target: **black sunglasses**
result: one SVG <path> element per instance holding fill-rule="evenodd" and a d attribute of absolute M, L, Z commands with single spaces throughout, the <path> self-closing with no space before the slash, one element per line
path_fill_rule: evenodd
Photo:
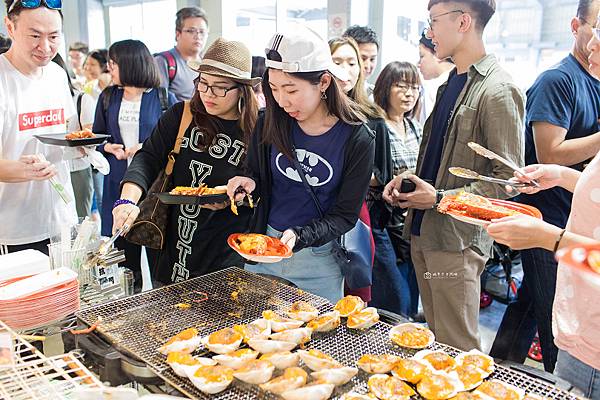
<path fill-rule="evenodd" d="M 11 13 L 18 3 L 22 8 L 33 9 L 41 7 L 39 6 L 44 6 L 47 8 L 55 10 L 60 10 L 62 7 L 62 0 L 15 0 L 8 9 L 7 14 Z"/>

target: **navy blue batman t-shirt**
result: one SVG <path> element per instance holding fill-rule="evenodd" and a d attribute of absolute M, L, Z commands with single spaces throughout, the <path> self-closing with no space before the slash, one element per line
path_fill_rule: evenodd
<path fill-rule="evenodd" d="M 304 171 L 308 182 L 319 200 L 322 209 L 325 214 L 335 202 L 343 174 L 344 151 L 346 142 L 351 132 L 351 126 L 339 120 L 330 130 L 320 136 L 312 136 L 305 134 L 295 121 L 293 125 L 292 132 L 297 157 Z M 319 214 L 312 198 L 306 189 L 292 162 L 273 145 L 271 149 L 272 193 L 272 200 L 268 223 L 272 227 L 280 231 L 296 226 L 305 226 L 313 219 L 319 218 Z"/>

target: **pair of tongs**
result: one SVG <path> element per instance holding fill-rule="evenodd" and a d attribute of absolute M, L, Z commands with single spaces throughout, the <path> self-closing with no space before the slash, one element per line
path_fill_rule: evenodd
<path fill-rule="evenodd" d="M 450 167 L 449 172 L 454 175 L 462 178 L 469 179 L 478 180 L 510 186 L 516 188 L 521 188 L 533 186 L 528 183 L 517 182 L 485 176 L 481 175 L 474 171 L 465 168 L 459 167 Z"/>
<path fill-rule="evenodd" d="M 496 160 L 515 171 L 522 175 L 526 175 L 523 169 L 519 167 L 512 162 L 504 158 L 480 145 L 474 142 L 469 142 L 468 146 L 479 155 L 487 158 L 492 160 Z M 532 186 L 539 187 L 539 183 L 535 180 L 531 180 L 528 186 Z M 495 179 L 494 177 L 489 179 Z M 517 187 L 513 185 L 509 186 Z"/>

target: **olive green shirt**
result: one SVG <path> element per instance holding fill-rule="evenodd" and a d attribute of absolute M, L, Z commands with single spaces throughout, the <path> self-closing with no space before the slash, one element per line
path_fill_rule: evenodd
<path fill-rule="evenodd" d="M 520 166 L 524 166 L 524 97 L 521 91 L 514 83 L 510 75 L 501 68 L 493 55 L 487 55 L 470 67 L 467 73 L 467 80 L 457 100 L 445 134 L 441 161 L 435 184 L 436 189 L 443 189 L 449 194 L 465 191 L 492 198 L 504 199 L 511 197 L 501 185 L 455 177 L 447 171 L 451 167 L 464 167 L 477 172 L 482 175 L 505 179 L 513 177 L 513 171 L 499 162 L 478 155 L 466 145 L 470 142 L 477 143 Z M 420 233 L 422 248 L 428 250 L 459 252 L 471 246 L 484 255 L 491 255 L 491 246 L 493 241 L 482 227 L 461 222 L 438 212 L 435 208 L 424 212 Z M 417 162 L 417 175 L 419 175 L 432 132 L 432 117 L 430 116 L 425 124 Z M 409 237 L 414 211 L 409 210 L 404 231 L 405 238 Z M 439 100 L 447 85 L 447 82 L 438 89 L 436 104 L 432 114 L 436 112 Z"/>

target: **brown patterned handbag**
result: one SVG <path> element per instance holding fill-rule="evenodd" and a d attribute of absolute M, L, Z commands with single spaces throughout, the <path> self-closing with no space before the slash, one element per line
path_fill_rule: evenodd
<path fill-rule="evenodd" d="M 192 120 L 189 101 L 184 102 L 184 108 L 174 148 L 169 154 L 167 163 L 165 169 L 160 172 L 148 191 L 147 195 L 139 204 L 140 212 L 137 218 L 125 236 L 126 240 L 132 243 L 155 249 L 162 249 L 164 243 L 169 213 L 169 206 L 159 201 L 157 194 L 168 191 L 172 188 L 172 174 L 176 156 L 180 153 L 181 142 L 187 128 L 190 124 Z"/>

